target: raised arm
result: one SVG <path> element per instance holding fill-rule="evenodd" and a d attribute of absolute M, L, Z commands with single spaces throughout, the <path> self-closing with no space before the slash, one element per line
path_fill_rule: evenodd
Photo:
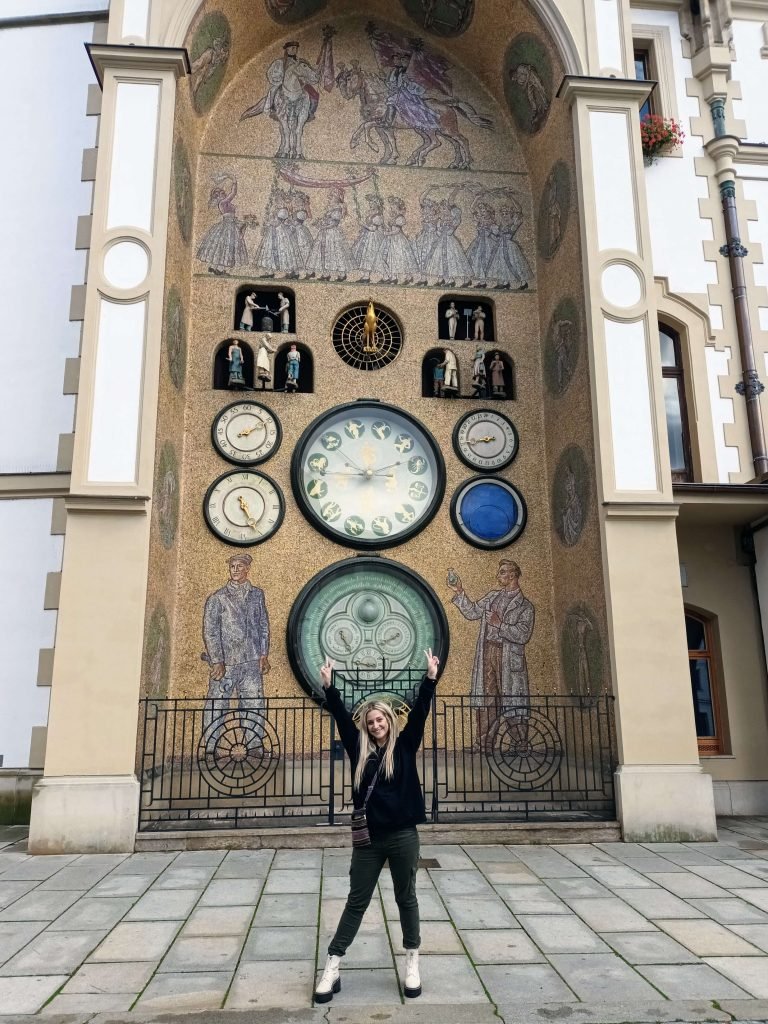
<path fill-rule="evenodd" d="M 326 699 L 326 708 L 333 717 L 339 730 L 340 737 L 347 753 L 353 763 L 356 761 L 359 751 L 359 732 L 336 687 L 332 685 L 333 661 L 327 656 L 326 661 L 320 669 L 320 676 Z"/>
<path fill-rule="evenodd" d="M 431 647 L 425 651 L 427 662 L 426 673 L 421 682 L 416 699 L 409 715 L 408 720 L 400 734 L 400 742 L 417 750 L 422 742 L 426 720 L 430 711 L 437 683 L 437 674 L 439 666 L 439 658 L 432 654 Z"/>

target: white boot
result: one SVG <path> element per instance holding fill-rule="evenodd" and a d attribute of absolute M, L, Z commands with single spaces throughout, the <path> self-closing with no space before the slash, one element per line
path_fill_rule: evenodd
<path fill-rule="evenodd" d="M 334 993 L 338 993 L 341 989 L 340 974 L 340 957 L 328 954 L 326 965 L 322 976 L 315 990 L 314 999 L 316 1003 L 324 1003 L 332 1000 Z"/>
<path fill-rule="evenodd" d="M 418 949 L 407 949 L 406 954 L 404 992 L 406 997 L 413 998 L 418 997 L 422 992 L 419 968 L 419 953 Z"/>

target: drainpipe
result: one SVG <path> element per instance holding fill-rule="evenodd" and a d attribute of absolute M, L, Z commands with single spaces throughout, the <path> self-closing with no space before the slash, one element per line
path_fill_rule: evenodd
<path fill-rule="evenodd" d="M 721 255 L 728 257 L 743 379 L 737 383 L 735 389 L 745 400 L 755 479 L 761 479 L 768 474 L 768 456 L 760 405 L 760 395 L 765 390 L 757 371 L 748 303 L 743 261 L 748 252 L 741 242 L 735 191 L 735 178 L 734 159 L 739 149 L 739 139 L 725 132 L 725 99 L 718 96 L 709 101 L 715 136 L 704 146 L 715 162 L 717 179 L 720 191 L 727 243 L 719 249 Z"/>

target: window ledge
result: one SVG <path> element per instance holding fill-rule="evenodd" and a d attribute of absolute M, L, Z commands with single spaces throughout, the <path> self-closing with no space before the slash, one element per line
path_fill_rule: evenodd
<path fill-rule="evenodd" d="M 714 754 L 710 755 L 700 755 L 699 759 L 700 761 L 711 760 L 736 759 L 736 755 L 732 754 Z"/>

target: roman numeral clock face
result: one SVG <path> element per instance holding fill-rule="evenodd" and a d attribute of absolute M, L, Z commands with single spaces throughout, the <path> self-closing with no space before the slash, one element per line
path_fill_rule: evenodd
<path fill-rule="evenodd" d="M 401 543 L 424 527 L 433 517 L 442 499 L 445 485 L 444 461 L 434 438 L 416 419 L 396 407 L 373 401 L 358 401 L 334 408 L 321 416 L 308 427 L 295 449 L 292 464 L 292 483 L 297 503 L 313 526 L 342 545 L 364 549 L 379 549 Z"/>
<path fill-rule="evenodd" d="M 238 546 L 251 546 L 261 543 L 278 530 L 283 520 L 285 507 L 283 495 L 277 484 L 264 474 L 251 470 L 226 473 L 213 482 L 206 494 L 204 502 L 204 513 L 207 524 L 214 534 L 227 543 Z"/>

